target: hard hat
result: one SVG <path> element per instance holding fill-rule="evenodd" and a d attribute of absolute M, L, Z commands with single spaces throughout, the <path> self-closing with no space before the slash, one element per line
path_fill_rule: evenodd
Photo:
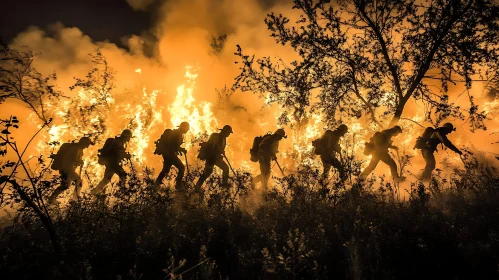
<path fill-rule="evenodd" d="M 454 129 L 454 126 L 450 123 L 446 123 L 442 125 L 442 127 L 447 128 L 451 131 L 455 130 Z"/>
<path fill-rule="evenodd" d="M 190 126 L 188 122 L 182 122 L 178 127 L 182 130 L 188 131 L 190 128 Z"/>
<path fill-rule="evenodd" d="M 338 131 L 345 132 L 345 133 L 348 132 L 348 128 L 345 124 L 341 124 L 337 129 Z"/>
<path fill-rule="evenodd" d="M 132 138 L 132 131 L 130 129 L 126 129 L 122 131 L 121 136 L 124 137 Z"/>
<path fill-rule="evenodd" d="M 402 132 L 402 128 L 401 127 L 397 125 L 398 126 L 395 126 L 392 128 L 393 130 L 398 132 Z"/>
<path fill-rule="evenodd" d="M 82 137 L 81 139 L 80 137 L 79 143 L 86 146 L 93 145 L 94 145 L 94 144 L 89 137 Z"/>
<path fill-rule="evenodd" d="M 230 125 L 226 125 L 221 129 L 219 130 L 230 132 L 228 133 L 233 133 L 232 127 Z"/>
<path fill-rule="evenodd" d="M 274 135 L 278 135 L 284 138 L 286 138 L 285 131 L 282 129 L 277 129 L 274 134 Z"/>

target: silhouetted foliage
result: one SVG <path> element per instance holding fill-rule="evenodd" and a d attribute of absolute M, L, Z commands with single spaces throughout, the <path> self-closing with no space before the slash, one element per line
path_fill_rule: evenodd
<path fill-rule="evenodd" d="M 113 90 L 115 87 L 114 69 L 110 67 L 104 55 L 97 49 L 95 53 L 89 54 L 93 67 L 84 78 L 75 77 L 75 84 L 70 87 L 71 90 L 79 89 L 78 93 L 69 101 L 70 103 L 67 109 L 61 117 L 64 119 L 65 123 L 75 131 L 92 131 L 92 134 L 86 135 L 99 140 L 104 140 L 99 138 L 106 132 L 107 128 L 105 125 L 105 121 L 108 117 L 112 106 L 111 105 L 114 101 Z"/>
<path fill-rule="evenodd" d="M 55 178 L 47 180 L 44 175 L 49 167 L 45 163 L 42 157 L 38 157 L 38 163 L 40 170 L 31 170 L 26 162 L 24 162 L 23 157 L 31 141 L 44 127 L 50 123 L 51 119 L 45 124 L 40 129 L 31 139 L 23 150 L 18 147 L 17 142 L 11 135 L 11 130 L 19 128 L 19 121 L 16 116 L 12 116 L 7 120 L 0 120 L 0 148 L 0 155 L 2 158 L 6 156 L 9 150 L 16 154 L 17 162 L 13 162 L 8 159 L 6 162 L 0 161 L 0 208 L 14 210 L 16 214 L 15 222 L 18 218 L 26 219 L 30 219 L 34 217 L 43 224 L 50 238 L 49 239 L 56 253 L 59 253 L 61 249 L 53 223 L 43 198 L 44 194 L 54 185 Z M 21 166 L 24 173 L 18 174 L 17 168 Z"/>
<path fill-rule="evenodd" d="M 56 89 L 55 84 L 57 78 L 55 73 L 45 76 L 36 70 L 33 65 L 37 55 L 26 48 L 19 49 L 15 50 L 0 42 L 0 104 L 10 98 L 16 99 L 21 101 L 29 107 L 43 123 L 47 123 L 52 113 L 48 111 L 47 104 L 47 100 L 53 100 L 62 96 L 61 92 Z"/>
<path fill-rule="evenodd" d="M 225 46 L 227 39 L 227 35 L 225 34 L 223 34 L 217 37 L 213 36 L 212 37 L 210 45 L 211 49 L 211 53 L 215 55 L 219 55 L 223 50 Z"/>
<path fill-rule="evenodd" d="M 490 79 L 488 85 L 487 83 L 486 92 L 487 96 L 492 100 L 497 99 L 499 98 L 499 73 L 497 70 L 491 79 Z"/>
<path fill-rule="evenodd" d="M 290 47 L 300 57 L 288 63 L 279 58 L 265 57 L 255 59 L 254 55 L 245 54 L 239 45 L 236 54 L 239 58 L 241 72 L 237 78 L 233 87 L 246 91 L 251 91 L 264 95 L 268 103 L 277 103 L 286 109 L 279 121 L 284 123 L 303 120 L 312 112 L 323 112 L 327 122 L 333 123 L 344 118 L 354 117 L 359 118 L 365 113 L 369 114 L 372 120 L 382 126 L 379 118 L 390 119 L 390 127 L 399 120 L 408 101 L 412 98 L 423 102 L 426 108 L 425 117 L 436 125 L 445 118 L 450 116 L 465 119 L 464 110 L 472 120 L 472 129 L 483 128 L 484 112 L 480 111 L 470 95 L 470 110 L 462 109 L 449 100 L 448 85 L 459 83 L 470 89 L 474 78 L 488 74 L 488 69 L 497 69 L 499 56 L 496 46 L 499 36 L 499 5 L 493 1 L 473 0 L 465 1 L 457 0 L 419 1 L 401 0 L 394 1 L 336 0 L 294 0 L 294 9 L 298 10 L 300 16 L 296 19 L 280 14 L 270 13 L 265 21 L 276 43 Z M 441 84 L 438 91 L 432 84 L 436 79 Z"/>
<path fill-rule="evenodd" d="M 234 180 L 230 191 L 220 187 L 221 177 L 213 176 L 206 182 L 204 195 L 200 196 L 194 192 L 193 185 L 202 170 L 195 170 L 186 177 L 187 187 L 183 192 L 173 193 L 173 184 L 160 192 L 152 191 L 153 181 L 152 173 L 141 178 L 132 173 L 125 188 L 111 188 L 109 199 L 95 199 L 91 197 L 49 209 L 63 247 L 62 262 L 56 260 L 39 223 L 30 215 L 16 213 L 20 218 L 3 227 L 0 235 L 1 257 L 0 272 L 12 278 L 65 278 L 188 279 L 336 279 L 492 279 L 497 277 L 499 218 L 498 208 L 499 180 L 497 170 L 467 152 L 465 169 L 458 168 L 451 180 L 437 176 L 428 187 L 415 181 L 408 201 L 402 202 L 394 198 L 393 186 L 382 178 L 375 183 L 380 187 L 373 188 L 374 180 L 361 185 L 355 182 L 352 187 L 341 184 L 321 185 L 319 171 L 303 168 L 296 173 L 277 180 L 276 187 L 267 193 L 246 189 L 238 192 Z M 244 186 L 249 186 L 251 178 L 239 172 Z"/>

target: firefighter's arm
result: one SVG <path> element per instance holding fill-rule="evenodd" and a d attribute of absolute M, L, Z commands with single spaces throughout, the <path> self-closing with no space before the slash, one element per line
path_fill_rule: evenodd
<path fill-rule="evenodd" d="M 71 152 L 71 156 L 70 154 L 73 163 L 77 166 L 79 166 L 83 165 L 83 163 L 82 156 L 83 156 L 82 152 L 77 149 L 73 149 Z"/>
<path fill-rule="evenodd" d="M 124 152 L 123 150 L 122 154 L 122 158 L 130 159 L 131 158 L 131 154 L 127 152 Z"/>
<path fill-rule="evenodd" d="M 398 147 L 393 145 L 392 143 L 389 148 L 392 149 L 397 150 L 398 152 L 399 148 Z"/>
<path fill-rule="evenodd" d="M 277 142 L 273 142 L 271 145 L 270 149 L 271 153 L 275 155 L 276 154 L 280 151 L 278 151 L 279 146 L 279 142 L 275 141 Z"/>
<path fill-rule="evenodd" d="M 386 146 L 386 141 L 385 137 L 382 137 L 385 135 L 379 134 L 378 134 L 376 138 L 376 134 L 374 135 L 372 139 L 372 143 L 375 145 L 373 146 L 377 148 L 381 147 Z"/>
<path fill-rule="evenodd" d="M 341 153 L 341 147 L 339 143 L 336 143 L 336 144 L 333 148 L 334 151 L 338 153 Z"/>
<path fill-rule="evenodd" d="M 444 135 L 440 135 L 440 133 L 438 133 L 438 136 L 442 143 L 448 148 L 457 153 L 461 155 L 463 153 Z"/>

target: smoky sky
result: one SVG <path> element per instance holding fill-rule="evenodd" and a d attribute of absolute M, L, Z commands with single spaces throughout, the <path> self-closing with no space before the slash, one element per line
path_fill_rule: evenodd
<path fill-rule="evenodd" d="M 0 0 L 0 38 L 7 43 L 18 34 L 30 26 L 44 27 L 58 22 L 69 27 L 77 27 L 96 41 L 103 41 L 107 40 L 123 47 L 122 38 L 134 34 L 143 34 L 147 32 L 153 27 L 156 16 L 155 11 L 159 4 L 168 0 L 151 0 L 152 4 L 142 10 L 133 9 L 126 0 Z M 283 2 L 287 0 L 258 0 L 263 9 L 269 8 L 277 2 Z M 212 4 L 216 5 L 220 1 L 214 0 Z"/>
<path fill-rule="evenodd" d="M 18 34 L 30 26 L 38 26 L 42 27 L 59 22 L 66 26 L 72 26 L 77 27 L 90 36 L 93 40 L 102 41 L 108 40 L 121 46 L 121 38 L 128 35 L 135 34 L 139 34 L 149 29 L 153 24 L 153 18 L 150 11 L 136 11 L 131 8 L 125 0 L 0 0 L 0 35 L 3 40 L 8 42 Z"/>

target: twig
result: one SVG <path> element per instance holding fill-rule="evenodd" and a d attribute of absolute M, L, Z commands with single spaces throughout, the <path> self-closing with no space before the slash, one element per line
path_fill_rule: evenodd
<path fill-rule="evenodd" d="M 189 269 L 176 276 L 173 278 L 171 279 L 176 279 L 180 277 L 184 274 L 190 271 L 204 263 L 208 261 L 209 260 L 211 259 L 209 258 L 206 259 Z M 163 278 L 166 279 L 166 278 L 167 277 Z"/>
<path fill-rule="evenodd" d="M 424 126 L 413 120 L 408 118 L 400 118 L 400 120 L 405 120 L 410 121 L 418 125 L 423 128 L 424 128 Z"/>
<path fill-rule="evenodd" d="M 7 180 L 10 180 L 15 172 L 17 168 L 22 161 L 22 158 L 27 149 L 32 141 L 45 126 L 49 124 L 52 120 L 51 118 L 49 121 L 44 123 L 40 129 L 33 135 L 25 147 L 23 151 L 20 155 L 17 153 L 19 157 L 18 161 L 13 169 L 11 173 L 8 177 Z M 2 192 L 7 182 L 5 182 L 0 191 L 0 193 Z M 8 141 L 8 136 L 6 139 L 7 144 L 8 143 L 10 143 L 10 141 Z"/>

